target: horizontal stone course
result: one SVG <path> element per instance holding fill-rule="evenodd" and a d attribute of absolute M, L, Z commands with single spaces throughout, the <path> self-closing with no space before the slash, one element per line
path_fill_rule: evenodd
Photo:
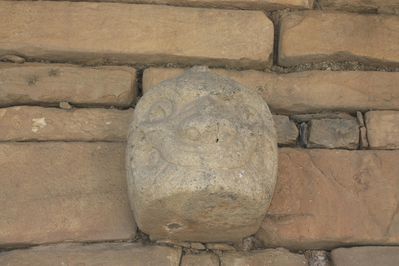
<path fill-rule="evenodd" d="M 399 2 L 396 0 L 320 0 L 319 5 L 324 9 L 334 9 L 347 11 L 366 12 L 374 12 L 394 14 L 399 14 Z"/>
<path fill-rule="evenodd" d="M 351 71 L 345 72 L 337 71 L 313 71 L 285 74 L 279 74 L 257 71 L 234 71 L 219 69 L 213 69 L 216 73 L 233 79 L 247 87 L 256 90 L 265 100 L 273 112 L 286 114 L 299 113 L 309 113 L 321 111 L 345 111 L 354 112 L 354 111 L 386 109 L 399 110 L 399 91 L 396 86 L 399 82 L 399 72 L 393 72 Z M 183 69 L 165 68 L 150 68 L 144 71 L 143 82 L 143 89 L 144 93 L 156 85 L 165 80 L 177 77 L 185 71 Z"/>
<path fill-rule="evenodd" d="M 5 40 L 0 43 L 0 55 L 17 54 L 28 58 L 81 63 L 98 62 L 120 64 L 162 64 L 167 63 L 221 65 L 249 68 L 263 68 L 271 64 L 274 34 L 273 24 L 262 11 L 229 10 L 173 7 L 157 5 L 130 5 L 115 3 L 60 2 L 45 2 L 0 1 L 0 39 Z"/>
<path fill-rule="evenodd" d="M 277 247 L 281 246 L 293 249 L 328 249 L 334 247 L 350 245 L 399 245 L 399 167 L 398 163 L 399 151 L 360 151 L 300 149 L 282 148 L 279 154 L 279 173 L 272 203 L 257 236 L 267 246 Z"/>
<path fill-rule="evenodd" d="M 373 149 L 399 149 L 399 112 L 395 111 L 371 111 L 366 113 L 365 118 L 366 125 L 367 129 L 367 136 L 370 148 Z"/>
<path fill-rule="evenodd" d="M 145 246 L 138 244 L 108 243 L 106 244 L 93 244 L 89 245 L 69 244 L 65 244 L 50 246 L 37 247 L 0 253 L 0 265 L 15 266 L 32 266 L 79 265 L 129 266 L 131 265 L 178 266 L 182 250 L 173 248 L 157 246 Z"/>
<path fill-rule="evenodd" d="M 161 4 L 183 6 L 203 7 L 220 8 L 228 8 L 251 9 L 274 10 L 284 8 L 294 8 L 311 9 L 313 5 L 314 0 L 222 0 L 224 1 L 216 0 L 111 0 L 111 2 L 126 2 L 133 3 L 156 4 Z"/>
<path fill-rule="evenodd" d="M 19 107 L 0 108 L 0 141 L 92 141 L 126 141 L 129 123 L 133 118 L 133 109 L 123 111 L 114 109 L 84 108 L 65 110 L 54 108 L 48 108 L 28 106 L 17 106 Z"/>
<path fill-rule="evenodd" d="M 391 247 L 373 246 L 368 247 L 364 247 L 342 248 L 336 249 L 331 252 L 331 255 L 334 266 L 375 266 L 379 265 L 384 266 L 395 266 L 399 265 L 399 247 Z"/>
<path fill-rule="evenodd" d="M 319 11 L 305 11 L 290 13 L 283 15 L 281 20 L 278 63 L 283 66 L 291 66 L 299 64 L 321 62 L 330 60 L 337 61 L 353 60 L 363 62 L 369 64 L 383 64 L 395 66 L 399 65 L 399 21 L 399 16 L 363 15 L 351 13 L 325 12 Z"/>
<path fill-rule="evenodd" d="M 94 68 L 69 65 L 49 64 L 0 64 L 0 106 L 20 105 L 47 104 L 57 105 L 62 101 L 83 105 L 116 106 L 128 106 L 135 100 L 137 92 L 136 79 L 136 70 L 128 67 L 102 67 Z M 2 6 L 0 13 L 4 11 Z M 0 35 L 4 28 L 0 29 Z M 0 0 L 0 6 L 3 4 Z M 0 54 L 1 52 L 1 43 L 0 45 Z"/>
<path fill-rule="evenodd" d="M 263 266 L 263 265 L 278 266 L 304 266 L 308 265 L 307 261 L 303 255 L 295 254 L 290 252 L 283 249 L 277 249 L 273 250 L 271 249 L 269 250 L 259 250 L 248 253 L 237 252 L 225 253 L 220 258 L 221 262 L 221 266 L 240 265 Z"/>
<path fill-rule="evenodd" d="M 125 144 L 120 143 L 75 143 L 48 142 L 44 143 L 0 143 L 0 204 L 2 208 L 0 215 L 0 247 L 60 242 L 67 241 L 82 241 L 87 242 L 117 240 L 128 240 L 134 238 L 136 229 L 128 203 L 126 188 L 126 176 L 124 168 L 125 160 L 124 152 Z"/>

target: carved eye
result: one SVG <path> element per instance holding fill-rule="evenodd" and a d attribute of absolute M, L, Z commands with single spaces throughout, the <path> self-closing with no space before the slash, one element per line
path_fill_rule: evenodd
<path fill-rule="evenodd" d="M 161 121 L 165 119 L 171 115 L 173 111 L 173 105 L 171 101 L 167 100 L 162 100 L 152 105 L 148 114 L 148 117 L 151 122 L 157 122 Z"/>

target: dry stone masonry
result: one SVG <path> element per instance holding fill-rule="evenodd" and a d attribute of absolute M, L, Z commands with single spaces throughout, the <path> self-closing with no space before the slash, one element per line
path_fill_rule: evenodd
<path fill-rule="evenodd" d="M 23 266 L 85 265 L 206 266 L 399 266 L 399 0 L 102 0 L 32 1 L 0 0 L 0 265 Z M 187 70 L 200 65 L 204 66 L 185 74 Z"/>

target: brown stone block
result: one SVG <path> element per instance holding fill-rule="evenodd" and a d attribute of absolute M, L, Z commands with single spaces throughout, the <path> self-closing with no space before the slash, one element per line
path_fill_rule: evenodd
<path fill-rule="evenodd" d="M 399 149 L 399 112 L 393 111 L 371 111 L 366 113 L 365 117 L 367 130 L 367 134 L 369 145 L 371 149 Z"/>
<path fill-rule="evenodd" d="M 368 247 L 341 248 L 333 250 L 331 253 L 332 259 L 335 266 L 375 266 L 379 265 L 384 266 L 395 266 L 399 265 L 399 247 L 389 247 L 373 246 Z"/>

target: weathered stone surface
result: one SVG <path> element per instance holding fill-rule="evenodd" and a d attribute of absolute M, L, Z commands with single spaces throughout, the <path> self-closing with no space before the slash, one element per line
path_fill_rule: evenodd
<path fill-rule="evenodd" d="M 319 5 L 324 9 L 333 9 L 349 11 L 364 12 L 377 12 L 382 13 L 399 14 L 399 2 L 396 0 L 320 0 Z"/>
<path fill-rule="evenodd" d="M 251 11 L 187 8 L 156 5 L 130 5 L 111 3 L 28 2 L 12 1 L 0 1 L 0 39 L 7 40 L 0 43 L 0 55 L 14 53 L 30 58 L 83 63 L 94 60 L 109 63 L 172 63 L 222 65 L 245 67 L 263 68 L 271 63 L 274 35 L 273 24 L 262 11 Z"/>
<path fill-rule="evenodd" d="M 45 246 L 0 253 L 0 264 L 10 266 L 32 266 L 77 265 L 85 265 L 92 266 L 96 265 L 107 266 L 129 266 L 133 265 L 164 266 L 178 266 L 181 254 L 181 250 L 167 247 L 153 246 L 143 246 L 139 244 L 109 243 L 105 244 L 93 244 L 89 245 L 69 244 L 65 244 L 50 246 Z"/>
<path fill-rule="evenodd" d="M 283 145 L 292 145 L 296 144 L 298 136 L 299 133 L 295 123 L 294 122 L 289 120 L 289 117 L 281 115 L 273 115 L 273 119 L 275 124 L 276 129 L 278 138 L 278 144 Z"/>
<path fill-rule="evenodd" d="M 224 243 L 207 243 L 206 245 L 207 249 L 213 250 L 228 251 L 235 251 L 235 248 L 232 246 L 228 244 Z"/>
<path fill-rule="evenodd" d="M 360 111 L 384 109 L 399 110 L 399 91 L 396 86 L 399 84 L 399 72 L 347 71 L 349 72 L 331 71 L 311 71 L 287 74 L 276 74 L 257 71 L 231 71 L 219 69 L 215 69 L 214 72 L 218 74 L 232 79 L 250 88 L 258 91 L 268 104 L 271 110 L 278 113 L 309 113 L 323 111 Z M 151 68 L 144 71 L 143 82 L 143 90 L 146 92 L 162 81 L 176 77 L 184 71 L 183 69 Z"/>
<path fill-rule="evenodd" d="M 2 208 L 0 215 L 0 246 L 9 246 L 25 244 L 53 243 L 63 241 L 100 241 L 132 239 L 135 235 L 135 226 L 129 206 L 127 197 L 124 164 L 124 153 L 125 145 L 121 143 L 66 143 L 49 142 L 45 143 L 7 143 L 0 144 L 0 204 Z"/>
<path fill-rule="evenodd" d="M 195 254 L 186 255 L 182 258 L 182 262 L 181 265 L 184 266 L 196 266 L 200 265 L 203 266 L 219 266 L 219 258 L 215 254 L 209 253 L 205 253 L 203 254 L 199 254 L 193 255 Z"/>
<path fill-rule="evenodd" d="M 41 141 L 46 140 L 69 141 L 126 141 L 127 137 L 129 123 L 133 117 L 133 109 L 123 111 L 112 109 L 88 108 L 65 110 L 54 108 L 48 108 L 24 106 L 20 107 L 0 108 L 0 141 L 26 141 L 37 140 Z"/>
<path fill-rule="evenodd" d="M 350 118 L 352 119 L 329 119 L 311 120 L 309 125 L 309 137 L 307 147 L 312 148 L 325 148 L 336 149 L 340 148 L 349 149 L 357 149 L 359 146 L 359 125 L 355 117 Z"/>
<path fill-rule="evenodd" d="M 228 8 L 251 9 L 274 10 L 284 8 L 301 8 L 312 9 L 314 0 L 222 0 L 224 1 L 216 0 L 110 0 L 113 2 L 126 2 L 135 3 L 158 4 L 162 4 L 182 6 L 205 7 Z"/>
<path fill-rule="evenodd" d="M 0 64 L 0 106 L 46 103 L 57 105 L 63 101 L 78 104 L 128 106 L 133 102 L 136 96 L 136 73 L 135 69 L 124 67 L 103 67 L 95 68 L 81 67 L 69 65 L 45 64 L 26 64 L 20 65 Z M 2 6 L 4 2 L 0 2 L 0 13 L 5 11 Z M 0 36 L 5 27 L 4 25 L 0 31 Z"/>
<path fill-rule="evenodd" d="M 225 253 L 220 257 L 221 262 L 221 266 L 241 265 L 262 266 L 266 265 L 269 266 L 306 266 L 307 262 L 304 256 L 298 254 L 294 254 L 282 249 L 277 249 L 273 250 L 271 249 L 269 250 L 254 251 L 250 253 Z"/>
<path fill-rule="evenodd" d="M 372 149 L 399 149 L 399 112 L 391 111 L 371 111 L 366 113 L 365 117 L 367 130 L 367 134 L 369 145 Z"/>
<path fill-rule="evenodd" d="M 178 78 L 161 84 L 144 95 L 136 107 L 128 145 L 128 186 L 135 217 L 140 229 L 155 239 L 172 239 L 185 241 L 212 242 L 235 241 L 256 232 L 270 203 L 275 183 L 277 166 L 277 139 L 271 113 L 263 100 L 234 81 L 220 77 L 203 68 L 195 68 Z"/>
<path fill-rule="evenodd" d="M 280 65 L 289 66 L 306 63 L 319 62 L 330 60 L 342 61 L 349 60 L 355 60 L 367 63 L 382 63 L 392 65 L 399 65 L 399 21 L 399 16 L 364 15 L 351 13 L 343 13 L 314 11 L 304 12 L 289 13 L 283 16 L 281 20 L 278 62 Z"/>
<path fill-rule="evenodd" d="M 296 249 L 321 249 L 347 245 L 366 245 L 399 244 L 399 166 L 398 162 L 399 151 L 362 151 L 295 149 L 284 148 L 279 151 L 279 173 L 278 180 L 272 203 L 260 230 L 257 235 L 265 245 L 277 247 L 281 246 Z"/>
<path fill-rule="evenodd" d="M 389 266 L 395 266 L 399 265 L 399 247 L 387 247 L 374 246 L 370 247 L 363 247 L 345 248 L 341 248 L 333 250 L 331 254 L 334 266 L 374 266 L 378 265 Z"/>

